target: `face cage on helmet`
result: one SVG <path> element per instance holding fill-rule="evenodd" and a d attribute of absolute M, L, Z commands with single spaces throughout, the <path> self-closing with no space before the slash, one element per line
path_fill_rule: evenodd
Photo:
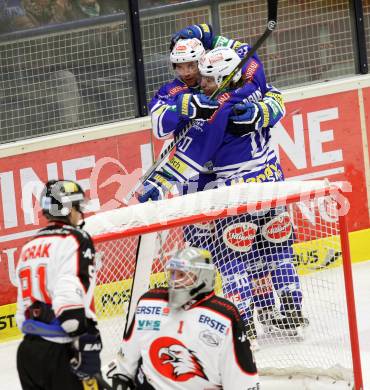
<path fill-rule="evenodd" d="M 198 279 L 198 275 L 197 275 L 191 270 L 185 271 L 181 271 L 177 269 L 169 269 L 166 273 L 166 277 L 168 284 L 169 288 L 174 289 L 193 289 Z M 183 272 L 184 274 L 185 275 L 181 278 L 174 278 L 174 274 L 177 272 Z"/>
<path fill-rule="evenodd" d="M 209 292 L 213 290 L 215 278 L 215 270 L 213 264 L 198 264 L 196 267 L 181 259 L 172 258 L 166 265 L 167 278 L 169 289 L 169 306 L 173 308 L 178 308 L 188 303 L 198 295 L 204 292 Z M 195 278 L 194 283 L 190 285 L 181 287 L 175 287 L 171 281 L 170 271 L 180 271 L 192 273 Z M 212 276 L 207 274 L 209 272 L 213 272 L 211 284 L 208 279 Z"/>

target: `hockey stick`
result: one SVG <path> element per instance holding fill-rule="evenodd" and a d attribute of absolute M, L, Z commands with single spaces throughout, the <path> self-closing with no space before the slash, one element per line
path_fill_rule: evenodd
<path fill-rule="evenodd" d="M 228 86 L 235 75 L 246 63 L 262 45 L 276 27 L 277 23 L 277 12 L 278 0 L 267 0 L 268 4 L 268 21 L 267 26 L 262 36 L 257 41 L 253 47 L 249 50 L 247 54 L 230 74 L 228 75 L 217 89 L 211 96 L 212 99 L 219 94 L 224 88 Z M 139 189 L 164 161 L 179 142 L 183 140 L 194 123 L 193 121 L 188 124 L 169 145 L 162 152 L 156 162 L 151 166 L 127 195 L 124 201 L 127 204 Z"/>

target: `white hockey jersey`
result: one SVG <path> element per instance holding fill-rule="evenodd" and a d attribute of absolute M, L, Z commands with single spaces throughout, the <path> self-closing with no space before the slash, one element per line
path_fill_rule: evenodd
<path fill-rule="evenodd" d="M 93 304 L 94 277 L 95 269 L 94 262 L 95 250 L 91 239 L 87 232 L 61 223 L 57 223 L 40 230 L 22 249 L 16 271 L 18 286 L 16 321 L 20 330 L 23 322 L 27 317 L 27 308 L 37 300 L 51 305 L 56 318 L 65 310 L 71 309 L 84 308 L 86 317 L 95 320 L 95 316 Z M 48 340 L 59 343 L 71 342 L 71 337 L 43 337 Z"/>
<path fill-rule="evenodd" d="M 259 390 L 259 380 L 242 321 L 238 311 L 232 303 L 211 293 L 195 303 L 187 309 L 170 309 L 168 305 L 168 289 L 151 290 L 142 296 L 138 304 L 135 316 L 123 341 L 121 348 L 123 357 L 120 361 L 120 372 L 132 378 L 137 377 L 138 388 L 144 379 L 142 375 L 137 375 L 138 369 L 144 373 L 145 379 L 155 390 L 174 390 L 178 389 L 205 390 L 217 389 L 230 390 Z"/>

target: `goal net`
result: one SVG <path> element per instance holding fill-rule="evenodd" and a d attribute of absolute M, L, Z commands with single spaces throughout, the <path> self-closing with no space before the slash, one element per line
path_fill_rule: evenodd
<path fill-rule="evenodd" d="M 115 357 L 128 318 L 132 318 L 137 300 L 149 287 L 165 286 L 164 264 L 179 249 L 190 245 L 210 249 L 217 269 L 216 293 L 234 302 L 238 307 L 247 326 L 247 334 L 254 346 L 256 362 L 261 375 L 323 375 L 357 384 L 361 382 L 361 374 L 347 230 L 345 218 L 349 205 L 342 191 L 343 183 L 329 183 L 325 181 L 240 184 L 164 200 L 135 205 L 94 215 L 86 219 L 86 229 L 93 235 L 99 255 L 97 261 L 98 270 L 95 294 L 95 305 L 103 340 L 103 363 Z"/>

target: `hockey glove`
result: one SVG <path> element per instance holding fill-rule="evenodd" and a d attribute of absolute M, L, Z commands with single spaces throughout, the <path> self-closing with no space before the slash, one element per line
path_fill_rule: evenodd
<path fill-rule="evenodd" d="M 184 119 L 209 119 L 218 108 L 218 102 L 214 100 L 209 99 L 207 96 L 202 94 L 198 95 L 186 94 L 182 94 L 177 100 L 177 111 L 179 116 Z"/>
<path fill-rule="evenodd" d="M 162 171 L 155 171 L 149 179 L 144 183 L 144 188 L 142 193 L 138 195 L 138 199 L 140 203 L 144 203 L 150 200 L 156 201 L 164 198 L 165 194 L 171 190 L 175 181 L 176 181 L 171 175 L 166 172 Z"/>
<path fill-rule="evenodd" d="M 246 102 L 248 103 L 240 103 L 236 104 L 233 108 L 232 114 L 229 119 L 230 119 L 229 123 L 228 130 L 231 134 L 238 136 L 242 136 L 250 133 L 261 128 L 264 122 L 264 112 L 262 107 L 260 103 L 254 103 Z"/>
<path fill-rule="evenodd" d="M 70 361 L 71 368 L 73 373 L 81 380 L 87 379 L 92 377 L 98 373 L 100 373 L 101 367 L 100 352 L 102 349 L 102 343 L 100 335 L 98 331 L 94 333 L 87 333 L 82 335 L 73 342 L 72 344 L 74 356 Z"/>
<path fill-rule="evenodd" d="M 212 30 L 212 26 L 207 24 L 199 24 L 193 25 L 188 26 L 181 30 L 177 32 L 172 36 L 171 43 L 171 49 L 179 39 L 187 39 L 196 38 L 200 40 L 206 50 L 211 49 L 212 44 L 214 36 Z"/>

